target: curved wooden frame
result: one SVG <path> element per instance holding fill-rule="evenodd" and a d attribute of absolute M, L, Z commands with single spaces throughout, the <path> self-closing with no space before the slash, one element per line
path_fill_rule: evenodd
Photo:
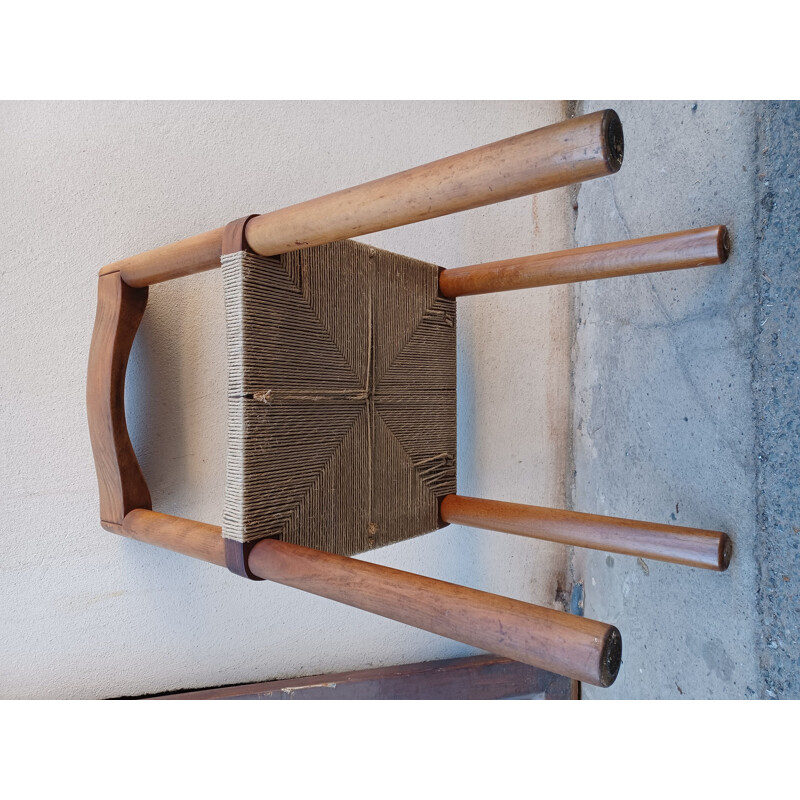
<path fill-rule="evenodd" d="M 131 348 L 146 307 L 148 296 L 148 288 L 133 288 L 125 284 L 118 272 L 99 277 L 97 311 L 90 349 L 87 382 L 87 409 L 90 435 L 99 487 L 101 525 L 110 530 L 117 530 L 128 511 L 139 508 L 151 509 L 151 497 L 128 434 L 124 404 L 126 370 Z"/>
<path fill-rule="evenodd" d="M 219 527 L 153 512 L 149 491 L 127 433 L 124 404 L 125 373 L 132 344 L 147 303 L 148 285 L 218 267 L 224 246 L 248 246 L 261 255 L 271 255 L 448 214 L 617 172 L 623 157 L 622 130 L 616 113 L 607 110 L 534 131 L 269 214 L 247 217 L 228 226 L 109 265 L 100 271 L 97 313 L 90 352 L 87 385 L 89 427 L 99 485 L 101 525 L 108 530 L 219 565 L 232 567 Z M 554 672 L 605 687 L 613 683 L 621 662 L 621 638 L 615 626 L 373 564 L 269 539 L 237 551 L 238 573 L 254 579 L 272 580 L 345 603 Z M 725 534 L 596 517 L 449 495 L 441 503 L 442 520 L 715 569 L 727 568 L 731 546 Z M 543 256 L 441 272 L 442 292 L 453 296 L 720 262 L 727 256 L 726 232 L 721 226 L 631 242 L 573 251 Z"/>

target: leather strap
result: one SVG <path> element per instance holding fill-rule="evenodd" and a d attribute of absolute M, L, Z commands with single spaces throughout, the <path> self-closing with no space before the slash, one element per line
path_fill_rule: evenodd
<path fill-rule="evenodd" d="M 249 250 L 245 234 L 245 228 L 249 220 L 260 215 L 256 214 L 251 214 L 228 223 L 223 232 L 221 254 L 226 255 L 244 250 L 245 251 Z"/>

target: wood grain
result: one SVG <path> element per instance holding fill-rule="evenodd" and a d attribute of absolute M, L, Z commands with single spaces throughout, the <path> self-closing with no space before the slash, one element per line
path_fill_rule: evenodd
<path fill-rule="evenodd" d="M 262 540 L 253 547 L 249 561 L 251 571 L 260 577 L 315 594 L 420 628 L 542 669 L 601 686 L 613 684 L 621 661 L 621 641 L 618 630 L 611 625 L 391 568 L 273 540 Z"/>
<path fill-rule="evenodd" d="M 440 291 L 448 298 L 537 287 L 637 274 L 715 265 L 726 262 L 729 252 L 729 239 L 727 229 L 720 225 L 709 227 L 631 240 L 444 270 L 440 275 Z"/>
<path fill-rule="evenodd" d="M 514 661 L 492 655 L 477 656 L 370 669 L 175 693 L 142 699 L 163 700 L 485 700 L 526 698 L 557 700 L 572 699 L 572 680 Z"/>
<path fill-rule="evenodd" d="M 90 435 L 99 488 L 101 524 L 107 527 L 121 524 L 126 514 L 134 508 L 151 508 L 150 494 L 129 437 L 124 410 L 125 375 L 131 347 L 147 303 L 148 290 L 131 288 L 122 282 L 118 272 L 99 277 L 97 310 L 89 358 L 86 401 Z"/>
<path fill-rule="evenodd" d="M 621 167 L 624 146 L 621 123 L 613 110 L 604 110 L 525 133 L 341 191 L 258 216 L 248 222 L 245 231 L 248 245 L 257 255 L 270 256 L 446 215 L 612 174 Z M 104 268 L 101 273 L 119 272 L 128 285 L 140 287 L 218 267 L 224 228 L 219 229 L 118 261 Z"/>
<path fill-rule="evenodd" d="M 601 686 L 612 685 L 621 664 L 621 640 L 618 629 L 610 625 L 542 607 L 375 564 L 269 539 L 256 542 L 249 556 L 249 568 L 254 575 L 318 595 L 445 636 L 548 671 Z M 226 565 L 221 528 L 139 509 L 127 514 L 120 533 L 222 566 Z"/>
<path fill-rule="evenodd" d="M 719 571 L 727 569 L 733 550 L 729 537 L 723 532 L 653 523 L 454 495 L 448 495 L 441 501 L 440 514 L 446 522 L 536 538 L 576 546 L 636 556 Z"/>
<path fill-rule="evenodd" d="M 257 254 L 271 255 L 387 229 L 507 200 L 611 174 L 619 169 L 622 159 L 622 129 L 615 111 L 605 110 L 525 133 L 380 179 L 257 217 L 249 222 L 246 231 L 248 243 Z"/>
<path fill-rule="evenodd" d="M 142 287 L 219 267 L 222 248 L 222 242 L 225 226 L 203 233 L 111 263 L 100 270 L 100 275 L 118 273 L 127 284 L 133 287 Z"/>
<path fill-rule="evenodd" d="M 144 509 L 136 509 L 127 514 L 120 529 L 113 531 L 134 539 L 223 567 L 227 566 L 221 527 Z"/>

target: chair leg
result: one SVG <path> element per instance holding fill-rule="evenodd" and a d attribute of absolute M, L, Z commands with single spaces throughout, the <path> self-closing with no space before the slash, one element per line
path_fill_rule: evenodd
<path fill-rule="evenodd" d="M 636 556 L 719 571 L 727 570 L 732 552 L 730 538 L 723 532 L 682 527 L 646 522 L 447 494 L 441 502 L 440 515 L 445 522 L 498 531 L 576 546 Z"/>
<path fill-rule="evenodd" d="M 577 117 L 330 194 L 255 217 L 247 224 L 246 239 L 249 247 L 259 255 L 270 256 L 418 222 L 614 174 L 621 168 L 624 151 L 622 127 L 617 113 L 609 109 Z M 129 286 L 141 287 L 218 267 L 224 229 L 220 228 L 109 264 L 100 273 L 118 272 Z"/>
<path fill-rule="evenodd" d="M 613 684 L 621 663 L 621 638 L 618 630 L 612 625 L 383 566 L 271 539 L 256 542 L 249 554 L 248 569 L 257 577 L 290 586 L 417 627 L 546 670 L 600 686 Z M 128 512 L 118 533 L 222 566 L 226 565 L 221 528 L 142 509 Z"/>
<path fill-rule="evenodd" d="M 725 263 L 729 252 L 729 237 L 724 225 L 693 230 L 501 261 L 443 270 L 440 275 L 440 292 L 450 298 L 645 273 L 697 267 Z"/>

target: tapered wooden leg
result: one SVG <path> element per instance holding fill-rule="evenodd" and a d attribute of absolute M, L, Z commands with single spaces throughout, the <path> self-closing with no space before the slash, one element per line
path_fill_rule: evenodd
<path fill-rule="evenodd" d="M 287 585 L 445 636 L 536 667 L 600 686 L 612 684 L 621 664 L 621 637 L 614 626 L 442 581 L 277 540 L 267 539 L 255 543 L 249 555 L 249 570 L 258 577 Z M 220 528 L 146 510 L 133 510 L 126 517 L 119 533 L 220 565 L 226 564 Z"/>
<path fill-rule="evenodd" d="M 440 275 L 440 291 L 447 297 L 454 297 L 497 292 L 629 275 L 721 264 L 727 259 L 729 251 L 729 237 L 724 225 L 625 241 L 444 270 Z"/>
<path fill-rule="evenodd" d="M 453 495 L 448 495 L 441 501 L 440 514 L 445 522 L 504 532 L 576 546 L 631 555 L 720 571 L 727 569 L 731 558 L 732 548 L 729 537 L 723 532 L 682 527 L 552 509 L 534 506 Z"/>
<path fill-rule="evenodd" d="M 615 111 L 607 109 L 538 129 L 398 173 L 255 217 L 245 227 L 248 247 L 260 255 L 275 255 L 443 216 L 613 174 L 621 168 L 624 150 L 622 126 Z M 219 267 L 223 228 L 218 229 L 127 258 L 104 267 L 100 274 L 119 272 L 126 283 L 136 288 Z"/>

